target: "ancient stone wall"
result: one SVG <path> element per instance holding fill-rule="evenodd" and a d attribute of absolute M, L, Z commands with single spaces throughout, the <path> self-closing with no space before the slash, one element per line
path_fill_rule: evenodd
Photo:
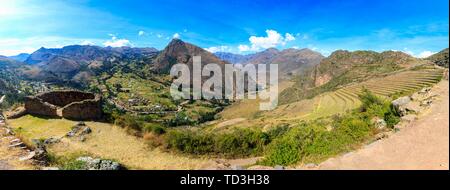
<path fill-rule="evenodd" d="M 44 102 L 40 99 L 36 97 L 26 97 L 25 100 L 25 109 L 27 113 L 45 116 L 55 117 L 59 116 L 57 114 L 57 111 L 58 107 L 54 105 Z"/>
<path fill-rule="evenodd" d="M 101 100 L 100 96 L 93 95 L 95 94 L 76 91 L 51 91 L 53 92 L 42 93 L 36 96 L 32 97 L 27 97 L 25 100 L 25 108 L 27 113 L 37 115 L 55 117 L 62 117 L 67 119 L 78 120 L 85 120 L 98 119 L 102 117 L 102 113 Z"/>
<path fill-rule="evenodd" d="M 65 106 L 73 102 L 78 102 L 89 99 L 94 99 L 95 95 L 91 93 L 87 93 L 78 91 L 51 91 L 53 92 L 42 93 L 36 96 L 37 97 L 41 99 L 45 102 L 61 107 Z"/>
<path fill-rule="evenodd" d="M 102 116 L 101 101 L 98 97 L 92 100 L 86 100 L 79 102 L 74 102 L 64 107 L 62 111 L 62 117 L 69 119 L 85 120 L 90 119 L 100 119 Z"/>

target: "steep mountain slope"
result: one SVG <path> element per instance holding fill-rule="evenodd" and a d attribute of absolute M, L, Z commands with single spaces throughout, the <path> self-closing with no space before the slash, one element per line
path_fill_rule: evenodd
<path fill-rule="evenodd" d="M 189 43 L 184 42 L 178 39 L 173 39 L 166 47 L 163 51 L 159 53 L 157 57 L 153 61 L 152 70 L 158 73 L 163 73 L 167 74 L 172 66 L 178 63 L 182 63 L 187 64 L 191 67 L 193 63 L 193 56 L 201 56 L 201 60 L 202 66 L 211 63 L 215 63 L 221 65 L 228 63 L 220 59 L 211 53 L 199 47 Z"/>
<path fill-rule="evenodd" d="M 285 49 L 277 54 L 271 61 L 270 64 L 279 64 L 279 71 L 282 77 L 284 77 L 301 74 L 304 71 L 319 64 L 324 57 L 320 53 L 313 51 L 309 49 L 299 49 L 301 50 L 293 49 Z"/>
<path fill-rule="evenodd" d="M 449 49 L 447 48 L 427 58 L 427 60 L 429 60 L 436 64 L 437 65 L 448 68 L 449 66 Z"/>
<path fill-rule="evenodd" d="M 363 81 L 371 78 L 388 74 L 401 69 L 424 63 L 426 62 L 422 61 L 402 52 L 390 51 L 379 53 L 372 51 L 358 51 L 352 52 L 340 50 L 334 52 L 327 58 L 322 60 L 320 64 L 306 72 L 302 75 L 295 78 L 296 83 L 291 87 L 283 91 L 280 95 L 280 102 L 285 104 L 298 101 L 305 98 L 311 98 L 318 94 L 335 89 L 339 87 L 350 83 Z"/>

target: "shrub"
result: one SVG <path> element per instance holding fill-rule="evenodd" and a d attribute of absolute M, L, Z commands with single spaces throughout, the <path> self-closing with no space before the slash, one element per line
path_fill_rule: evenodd
<path fill-rule="evenodd" d="M 188 125 L 192 125 L 196 123 L 196 122 L 187 115 L 186 112 L 183 111 L 181 112 L 176 113 L 175 117 L 165 122 L 167 126 L 175 126 Z"/>
<path fill-rule="evenodd" d="M 397 124 L 400 120 L 400 116 L 389 101 L 378 97 L 369 91 L 365 89 L 364 88 L 363 93 L 360 97 L 362 104 L 359 110 L 365 114 L 367 118 L 374 117 L 383 118 L 386 122 L 388 127 L 392 127 Z"/>
<path fill-rule="evenodd" d="M 268 135 L 258 130 L 246 129 L 236 129 L 230 132 L 217 134 L 215 133 L 199 131 L 194 131 L 186 129 L 178 129 L 169 131 L 166 136 L 166 148 L 173 149 L 184 153 L 195 154 L 218 154 L 230 157 L 238 157 L 252 155 L 259 155 L 263 152 L 264 146 L 270 142 L 270 139 Z"/>
<path fill-rule="evenodd" d="M 149 132 L 153 133 L 157 135 L 161 135 L 165 133 L 166 133 L 166 131 L 165 127 L 164 127 L 157 123 L 148 123 L 144 124 L 143 128 L 144 132 Z"/>
<path fill-rule="evenodd" d="M 73 153 L 63 156 L 58 156 L 54 154 L 48 153 L 47 156 L 48 162 L 49 162 L 51 166 L 55 166 L 63 170 L 85 170 L 86 163 L 85 162 L 76 160 L 77 158 L 82 156 L 86 156 L 88 154 L 82 153 Z"/>
<path fill-rule="evenodd" d="M 131 129 L 138 131 L 140 131 L 142 130 L 143 122 L 141 121 L 136 117 L 130 114 L 126 114 L 124 115 L 119 117 L 115 120 L 115 124 L 119 126 Z"/>

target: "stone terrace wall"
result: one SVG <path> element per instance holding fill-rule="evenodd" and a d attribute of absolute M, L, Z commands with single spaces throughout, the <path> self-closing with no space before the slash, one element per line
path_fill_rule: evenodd
<path fill-rule="evenodd" d="M 54 105 L 52 105 L 46 102 L 44 102 L 40 99 L 35 97 L 26 97 L 25 100 L 25 108 L 28 113 L 33 114 L 45 116 L 56 117 L 58 117 L 57 112 L 58 107 Z"/>
<path fill-rule="evenodd" d="M 33 97 L 26 97 L 25 102 L 25 108 L 27 113 L 32 114 L 44 116 L 57 117 L 62 117 L 68 119 L 77 120 L 81 120 L 100 119 L 102 116 L 101 97 L 95 95 L 91 93 L 87 93 L 76 91 L 55 91 L 51 92 L 43 93 Z"/>
<path fill-rule="evenodd" d="M 45 102 L 61 107 L 65 106 L 73 102 L 78 102 L 89 99 L 94 99 L 95 95 L 91 93 L 87 93 L 78 91 L 51 91 L 53 92 L 42 93 L 35 96 L 41 99 Z"/>
<path fill-rule="evenodd" d="M 64 107 L 62 111 L 62 117 L 69 119 L 85 120 L 92 119 L 99 119 L 103 116 L 102 115 L 101 101 L 99 97 L 94 98 L 96 99 L 90 100 L 86 100 L 79 102 L 74 102 Z"/>

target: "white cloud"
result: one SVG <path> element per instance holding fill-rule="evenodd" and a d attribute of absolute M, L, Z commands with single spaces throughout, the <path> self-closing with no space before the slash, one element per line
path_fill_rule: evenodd
<path fill-rule="evenodd" d="M 285 41 L 294 41 L 295 39 L 295 38 L 292 34 L 286 33 L 285 36 Z"/>
<path fill-rule="evenodd" d="M 231 50 L 228 46 L 218 46 L 214 47 L 206 48 L 204 49 L 212 53 L 221 52 L 227 52 Z"/>
<path fill-rule="evenodd" d="M 426 51 L 424 51 L 422 52 L 415 56 L 415 57 L 422 58 L 426 58 L 436 53 L 437 52 Z"/>
<path fill-rule="evenodd" d="M 239 45 L 238 47 L 239 51 L 243 52 L 248 51 L 250 51 L 250 47 L 246 45 Z"/>
<path fill-rule="evenodd" d="M 80 45 L 94 45 L 96 44 L 88 40 L 85 40 L 81 42 Z"/>
<path fill-rule="evenodd" d="M 238 47 L 240 51 L 257 51 L 261 49 L 265 49 L 275 47 L 281 45 L 285 46 L 287 42 L 296 40 L 295 39 L 295 38 L 292 34 L 288 33 L 286 33 L 284 37 L 281 34 L 274 30 L 268 29 L 266 32 L 267 36 L 263 37 L 251 36 L 249 39 L 251 46 L 245 45 L 239 45 L 239 47 Z"/>
<path fill-rule="evenodd" d="M 146 33 L 145 32 L 141 30 L 141 31 L 138 32 L 138 36 L 142 36 Z"/>
<path fill-rule="evenodd" d="M 157 34 L 158 39 L 159 38 L 162 38 L 164 36 L 160 34 Z"/>
<path fill-rule="evenodd" d="M 186 29 L 183 30 L 184 34 L 185 33 L 189 31 Z"/>
<path fill-rule="evenodd" d="M 180 39 L 180 34 L 179 33 L 175 33 L 173 36 L 173 39 Z"/>
<path fill-rule="evenodd" d="M 129 40 L 125 39 L 119 39 L 114 35 L 110 34 L 111 38 L 111 40 L 109 40 L 103 43 L 104 46 L 106 47 L 110 46 L 111 47 L 119 47 L 128 46 L 132 46 L 132 45 Z"/>

